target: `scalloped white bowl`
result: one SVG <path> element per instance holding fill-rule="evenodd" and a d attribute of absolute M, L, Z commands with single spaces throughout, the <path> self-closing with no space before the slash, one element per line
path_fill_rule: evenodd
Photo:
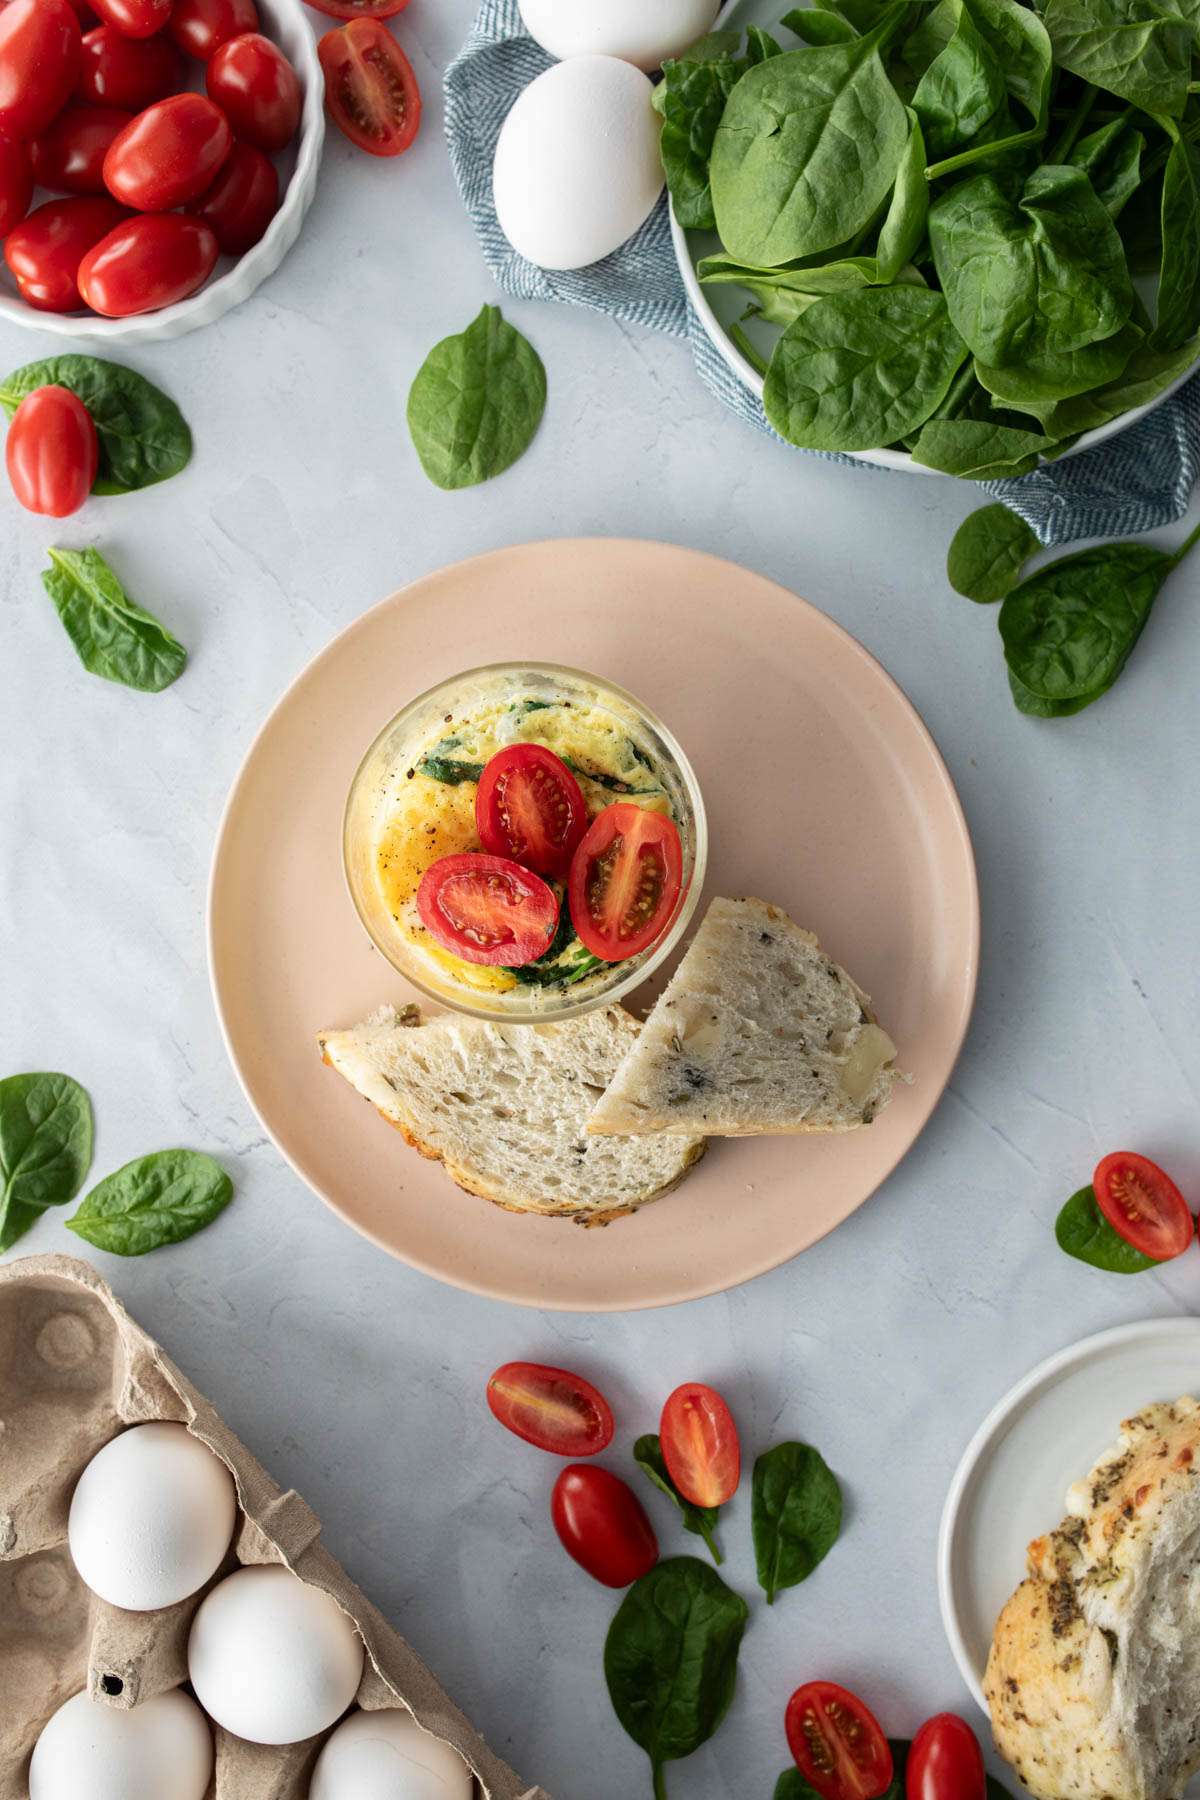
<path fill-rule="evenodd" d="M 79 343 L 111 347 L 175 338 L 214 322 L 250 296 L 278 267 L 296 240 L 315 193 L 325 129 L 323 76 L 312 30 L 300 0 L 257 0 L 263 27 L 296 67 L 304 91 L 300 126 L 289 174 L 281 172 L 282 202 L 262 239 L 239 259 L 225 262 L 199 291 L 173 306 L 121 319 L 109 319 L 86 313 L 54 314 L 31 308 L 16 294 L 7 270 L 0 264 L 0 320 Z"/>

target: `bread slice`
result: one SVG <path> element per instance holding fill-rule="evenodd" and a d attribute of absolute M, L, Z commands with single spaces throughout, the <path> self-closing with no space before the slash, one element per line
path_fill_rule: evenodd
<path fill-rule="evenodd" d="M 672 1190 L 704 1152 L 704 1139 L 695 1136 L 652 1143 L 643 1139 L 600 1141 L 586 1137 L 587 1117 L 640 1028 L 632 1016 L 615 1004 L 571 1021 L 536 1026 L 493 1023 L 447 1014 L 423 1023 L 415 1006 L 400 1014 L 388 1007 L 353 1030 L 323 1032 L 318 1039 L 324 1060 L 350 1082 L 425 1157 L 441 1160 L 458 1186 L 510 1210 L 576 1218 L 584 1224 L 604 1224 Z"/>
<path fill-rule="evenodd" d="M 1068 1516 L 1056 1531 L 1029 1544 L 1029 1575 L 1004 1607 L 996 1627 L 984 1682 L 996 1745 L 1037 1800 L 1178 1800 L 1191 1774 L 1200 1768 L 1200 1406 L 1188 1397 L 1171 1405 L 1155 1404 L 1124 1423 L 1117 1443 L 1067 1495 Z"/>
<path fill-rule="evenodd" d="M 867 995 L 821 951 L 815 936 L 794 924 L 780 909 L 754 898 L 715 899 L 675 974 L 594 1111 L 588 1127 L 590 1134 L 699 1133 L 724 1136 L 845 1131 L 871 1122 L 891 1096 L 896 1046 L 870 1015 Z"/>

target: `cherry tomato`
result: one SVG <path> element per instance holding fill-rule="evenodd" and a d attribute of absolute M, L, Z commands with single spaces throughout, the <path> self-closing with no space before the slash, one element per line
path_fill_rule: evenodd
<path fill-rule="evenodd" d="M 410 0 L 308 0 L 309 4 L 325 15 L 343 20 L 367 17 L 383 20 L 392 18 L 404 10 Z"/>
<path fill-rule="evenodd" d="M 506 858 L 478 853 L 445 856 L 427 870 L 418 887 L 417 904 L 422 923 L 439 944 L 467 962 L 484 965 L 518 967 L 539 958 L 551 944 L 557 924 L 558 903 L 552 890 L 538 876 Z"/>
<path fill-rule="evenodd" d="M 78 17 L 66 0 L 12 0 L 0 12 L 0 131 L 13 138 L 28 139 L 41 133 L 66 103 L 76 82 L 80 60 L 81 31 Z"/>
<path fill-rule="evenodd" d="M 230 155 L 210 189 L 189 204 L 186 210 L 209 225 L 215 233 L 222 253 L 235 256 L 242 254 L 261 239 L 278 207 L 279 183 L 275 168 L 266 156 L 253 146 L 235 142 Z"/>
<path fill-rule="evenodd" d="M 255 0 L 175 0 L 170 19 L 170 35 L 181 50 L 200 61 L 207 61 L 220 46 L 240 34 L 257 32 L 260 22 Z"/>
<path fill-rule="evenodd" d="M 576 932 L 588 950 L 605 961 L 619 961 L 635 957 L 660 937 L 675 913 L 682 889 L 682 848 L 677 828 L 668 817 L 642 809 L 630 802 L 618 802 L 598 813 L 573 855 L 568 884 L 570 914 Z"/>
<path fill-rule="evenodd" d="M 30 153 L 24 144 L 0 132 L 0 239 L 4 238 L 25 216 L 29 208 L 34 185 Z"/>
<path fill-rule="evenodd" d="M 877 1800 L 891 1786 L 894 1765 L 891 1749 L 877 1721 L 863 1702 L 843 1687 L 827 1681 L 814 1681 L 798 1688 L 789 1701 L 786 1713 L 786 1729 L 789 1747 L 799 1769 L 823 1800 Z"/>
<path fill-rule="evenodd" d="M 587 807 L 575 775 L 557 755 L 540 745 L 523 743 L 510 745 L 493 756 L 486 765 L 477 789 L 475 807 L 477 829 L 485 851 L 508 857 L 540 873 L 566 879 L 573 851 L 587 828 Z"/>
<path fill-rule="evenodd" d="M 553 1523 L 566 1552 L 592 1576 L 606 1586 L 622 1589 L 655 1567 L 659 1554 L 656 1536 L 641 1504 L 626 1482 L 602 1467 L 573 1463 L 561 1472 L 552 1491 L 551 1509 Z"/>
<path fill-rule="evenodd" d="M 48 385 L 33 391 L 22 400 L 9 426 L 6 447 L 6 467 L 13 491 L 20 504 L 30 511 L 61 519 L 77 511 L 88 497 L 96 477 L 99 451 L 96 429 L 90 413 L 76 395 L 62 386 Z"/>
<path fill-rule="evenodd" d="M 530 1363 L 514 1362 L 499 1367 L 489 1379 L 486 1401 L 495 1417 L 514 1434 L 548 1453 L 576 1457 L 596 1455 L 612 1441 L 614 1418 L 607 1400 L 592 1384 L 567 1370 Z"/>
<path fill-rule="evenodd" d="M 660 1425 L 661 1449 L 672 1480 L 684 1498 L 699 1507 L 715 1507 L 724 1504 L 736 1490 L 740 1479 L 740 1446 L 736 1427 L 726 1402 L 717 1391 L 701 1383 L 685 1383 L 675 1390 L 664 1405 Z"/>
<path fill-rule="evenodd" d="M 326 107 L 335 124 L 352 143 L 373 155 L 392 158 L 407 149 L 417 135 L 421 114 L 421 98 L 415 74 L 402 49 L 378 18 L 364 17 L 327 33 L 319 41 L 318 52 L 326 82 Z"/>
<path fill-rule="evenodd" d="M 4 247 L 5 259 L 17 283 L 22 298 L 34 309 L 55 312 L 72 312 L 84 306 L 76 281 L 83 255 L 130 215 L 108 196 L 50 201 L 40 206 L 8 234 Z"/>
<path fill-rule="evenodd" d="M 272 155 L 281 151 L 295 135 L 301 115 L 302 89 L 294 68 L 275 44 L 258 32 L 246 32 L 221 45 L 207 62 L 206 87 L 209 95 L 227 117 L 237 137 Z"/>
<path fill-rule="evenodd" d="M 136 114 L 158 100 L 178 91 L 183 81 L 183 64 L 177 51 L 165 34 L 142 40 L 130 39 L 110 25 L 101 25 L 83 35 L 80 71 L 75 90 L 76 97 L 89 105 L 117 107 Z"/>
<path fill-rule="evenodd" d="M 963 1719 L 951 1713 L 944 1713 L 931 1718 L 921 1727 L 912 1743 L 906 1766 L 906 1800 L 986 1800 L 986 1777 L 981 1749 L 973 1732 Z"/>
<path fill-rule="evenodd" d="M 159 309 L 177 303 L 204 285 L 220 254 L 215 233 L 201 221 L 177 214 L 148 214 L 126 219 L 85 255 L 78 272 L 79 291 L 85 303 L 102 316 L 121 317 Z"/>
<path fill-rule="evenodd" d="M 1143 1254 L 1161 1261 L 1173 1258 L 1187 1249 L 1195 1233 L 1195 1222 L 1184 1198 L 1169 1176 L 1148 1158 L 1132 1152 L 1117 1152 L 1103 1158 L 1097 1167 L 1092 1181 L 1100 1211 L 1121 1237 Z"/>
<path fill-rule="evenodd" d="M 105 159 L 112 142 L 131 121 L 133 115 L 126 110 L 86 105 L 73 105 L 67 107 L 31 145 L 31 156 L 37 184 L 52 191 L 79 194 L 103 194 L 106 190 L 103 172 Z"/>
<path fill-rule="evenodd" d="M 164 27 L 170 15 L 171 0 L 88 0 L 101 19 L 126 36 L 135 39 L 144 39 L 154 35 Z"/>
<path fill-rule="evenodd" d="M 142 212 L 165 212 L 199 196 L 209 188 L 232 150 L 233 138 L 227 119 L 211 100 L 189 91 L 159 101 L 138 115 L 114 140 L 104 160 L 103 177 L 114 198 Z"/>

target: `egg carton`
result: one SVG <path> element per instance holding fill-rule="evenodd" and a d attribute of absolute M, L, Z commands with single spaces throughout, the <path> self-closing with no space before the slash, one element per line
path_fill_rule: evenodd
<path fill-rule="evenodd" d="M 356 1704 L 367 1710 L 404 1708 L 429 1732 L 455 1748 L 474 1773 L 480 1800 L 551 1800 L 545 1790 L 522 1781 L 489 1747 L 445 1693 L 432 1673 L 359 1590 L 319 1541 L 320 1523 L 299 1493 L 281 1490 L 155 1342 L 133 1322 L 95 1269 L 76 1258 L 43 1254 L 0 1267 L 0 1766 L 0 1800 L 26 1800 L 29 1757 L 44 1724 L 65 1700 L 85 1687 L 94 1701 L 126 1710 L 185 1681 L 187 1640 L 193 1616 L 207 1591 L 240 1564 L 280 1563 L 329 1594 L 354 1623 L 367 1652 Z M 234 1476 L 240 1511 L 231 1550 L 210 1584 L 180 1604 L 144 1614 L 117 1609 L 91 1593 L 76 1573 L 66 1546 L 68 1509 L 75 1482 L 93 1455 L 125 1426 L 153 1420 L 178 1421 L 218 1455 Z M 214 1725 L 215 1771 L 206 1800 L 305 1800 L 313 1764 L 328 1733 L 285 1748 L 251 1744 Z"/>

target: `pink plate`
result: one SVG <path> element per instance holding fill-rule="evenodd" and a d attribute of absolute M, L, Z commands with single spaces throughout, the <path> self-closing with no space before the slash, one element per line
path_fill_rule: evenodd
<path fill-rule="evenodd" d="M 392 1254 L 454 1286 L 543 1309 L 616 1310 L 674 1303 L 729 1288 L 788 1260 L 833 1229 L 872 1194 L 914 1142 L 946 1086 L 969 1021 L 976 981 L 980 918 L 973 854 L 959 802 L 938 750 L 905 696 L 866 651 L 828 618 L 774 583 L 721 560 L 677 547 L 632 541 L 562 540 L 496 551 L 433 574 L 384 600 L 334 640 L 289 689 L 265 723 L 232 790 L 215 852 L 209 903 L 210 966 L 216 1004 L 234 1067 L 263 1126 L 295 1170 L 347 1222 Z M 846 1136 L 719 1141 L 676 1193 L 602 1230 L 583 1231 L 569 1221 L 508 1214 L 456 1189 L 436 1164 L 421 1159 L 318 1058 L 317 1031 L 354 1024 L 380 1004 L 414 997 L 368 942 L 343 883 L 340 836 L 345 797 L 364 748 L 406 699 L 466 666 L 521 658 L 562 662 L 614 679 L 661 715 L 690 754 L 706 800 L 711 838 L 707 892 L 756 895 L 785 907 L 867 988 L 912 1077 L 873 1126 Z"/>

